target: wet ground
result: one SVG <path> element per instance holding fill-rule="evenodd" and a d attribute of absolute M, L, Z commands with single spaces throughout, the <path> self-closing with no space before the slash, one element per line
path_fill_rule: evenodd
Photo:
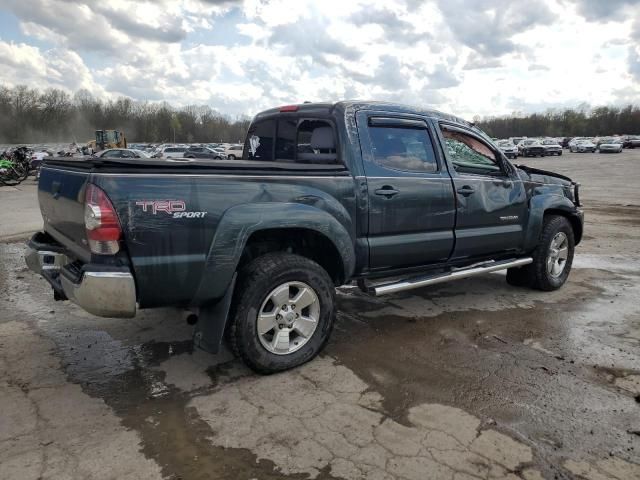
<path fill-rule="evenodd" d="M 581 182 L 587 220 L 585 241 L 579 246 L 570 281 L 561 291 L 545 293 L 510 287 L 498 273 L 373 300 L 350 288 L 340 290 L 338 323 L 328 347 L 318 359 L 296 370 L 267 377 L 254 375 L 226 351 L 216 356 L 192 349 L 191 332 L 182 312 L 168 309 L 144 312 L 132 320 L 98 319 L 67 303 L 54 302 L 46 282 L 25 270 L 18 230 L 0 248 L 0 397 L 0 479 L 75 478 L 267 479 L 271 478 L 414 479 L 539 478 L 640 479 L 640 192 L 640 150 L 617 155 L 566 154 L 559 158 L 531 159 L 526 163 L 566 173 Z M 14 200 L 34 187 L 27 185 L 18 193 L 0 187 L 3 202 L 14 197 L 12 215 L 34 223 L 33 203 Z M 6 227 L 9 213 L 4 211 L 0 224 Z"/>

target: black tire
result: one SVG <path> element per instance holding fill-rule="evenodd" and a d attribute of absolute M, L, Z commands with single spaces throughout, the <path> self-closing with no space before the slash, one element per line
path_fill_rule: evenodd
<path fill-rule="evenodd" d="M 233 160 L 237 159 L 236 158 L 235 155 L 231 154 L 229 156 L 228 154 L 228 159 Z"/>
<path fill-rule="evenodd" d="M 563 152 L 561 150 L 558 154 L 558 156 L 562 156 Z"/>
<path fill-rule="evenodd" d="M 545 217 L 538 244 L 532 255 L 533 263 L 524 267 L 507 269 L 507 283 L 516 286 L 525 286 L 545 291 L 552 291 L 560 288 L 566 281 L 570 273 L 574 254 L 575 242 L 573 228 L 565 216 L 551 215 Z M 558 233 L 564 233 L 566 237 L 568 254 L 561 273 L 557 276 L 553 276 L 547 269 L 547 261 L 551 250 L 551 243 Z"/>
<path fill-rule="evenodd" d="M 231 322 L 229 334 L 229 339 L 233 352 L 239 357 L 254 371 L 265 375 L 290 369 L 309 361 L 317 355 L 327 342 L 333 327 L 335 312 L 335 291 L 333 282 L 325 270 L 315 262 L 307 258 L 289 253 L 269 253 L 257 258 L 244 267 L 240 273 L 230 318 Z M 320 311 L 316 328 L 304 345 L 292 353 L 280 354 L 270 352 L 260 341 L 257 330 L 257 323 L 259 311 L 270 293 L 279 286 L 288 282 L 303 282 L 313 290 L 319 302 Z"/>
<path fill-rule="evenodd" d="M 511 268 L 507 269 L 506 281 L 510 285 L 518 287 L 532 287 L 532 276 L 528 265 L 524 267 L 516 268 Z"/>

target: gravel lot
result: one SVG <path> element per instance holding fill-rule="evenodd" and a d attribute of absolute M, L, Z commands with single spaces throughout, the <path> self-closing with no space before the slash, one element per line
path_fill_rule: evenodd
<path fill-rule="evenodd" d="M 178 310 L 145 311 L 133 320 L 96 319 L 67 302 L 54 302 L 47 283 L 24 268 L 21 238 L 41 225 L 33 181 L 16 188 L 0 187 L 0 288 L 0 479 L 214 478 L 471 479 L 538 479 L 573 478 L 630 480 L 640 476 L 640 149 L 612 155 L 566 153 L 561 157 L 515 161 L 564 173 L 581 182 L 587 224 L 568 284 L 558 292 L 544 293 L 509 287 L 498 273 L 374 300 L 348 287 L 339 293 L 340 312 L 331 342 L 320 358 L 296 370 L 267 377 L 255 376 L 227 352 L 214 356 L 191 348 L 191 329 Z"/>

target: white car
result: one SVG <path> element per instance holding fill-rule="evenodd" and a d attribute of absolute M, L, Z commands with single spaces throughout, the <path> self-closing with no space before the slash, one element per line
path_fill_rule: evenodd
<path fill-rule="evenodd" d="M 498 148 L 504 153 L 507 158 L 516 159 L 518 156 L 518 147 L 509 140 L 501 140 L 497 142 Z"/>
<path fill-rule="evenodd" d="M 240 159 L 243 157 L 243 145 L 231 145 L 226 147 L 224 152 L 227 156 L 227 158 L 231 160 Z"/>
<path fill-rule="evenodd" d="M 600 153 L 622 153 L 622 140 L 615 138 L 603 138 L 600 142 L 597 148 Z"/>
<path fill-rule="evenodd" d="M 145 152 L 141 150 L 135 149 L 121 149 L 116 148 L 112 149 L 108 149 L 97 153 L 95 156 L 101 158 L 145 158 L 147 159 L 151 157 Z"/>
<path fill-rule="evenodd" d="M 545 156 L 555 155 L 562 156 L 562 148 L 560 144 L 556 140 L 552 139 L 544 139 L 541 143 L 545 150 Z"/>
<path fill-rule="evenodd" d="M 154 156 L 158 158 L 183 158 L 188 147 L 182 146 L 166 146 L 162 148 Z"/>
<path fill-rule="evenodd" d="M 580 153 L 589 152 L 593 153 L 596 149 L 596 146 L 591 140 L 585 139 L 583 140 L 579 140 L 572 145 L 570 144 L 570 152 L 576 152 Z"/>

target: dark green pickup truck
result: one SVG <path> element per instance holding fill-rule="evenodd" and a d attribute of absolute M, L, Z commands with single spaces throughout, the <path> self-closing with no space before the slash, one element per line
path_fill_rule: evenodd
<path fill-rule="evenodd" d="M 246 139 L 242 161 L 75 159 L 45 160 L 39 180 L 39 199 L 45 227 L 28 242 L 26 260 L 31 269 L 43 275 L 53 287 L 56 300 L 70 299 L 96 316 L 131 317 L 140 308 L 176 306 L 192 310 L 197 316 L 194 339 L 199 346 L 216 352 L 225 331 L 235 352 L 253 369 L 266 373 L 291 368 L 315 357 L 329 338 L 335 314 L 334 287 L 354 281 L 368 294 L 381 295 L 506 268 L 508 283 L 546 290 L 559 289 L 569 276 L 575 247 L 583 235 L 583 214 L 579 207 L 578 185 L 562 175 L 511 164 L 482 131 L 459 118 L 438 112 L 379 102 L 343 102 L 293 105 L 265 111 L 254 118 Z"/>

